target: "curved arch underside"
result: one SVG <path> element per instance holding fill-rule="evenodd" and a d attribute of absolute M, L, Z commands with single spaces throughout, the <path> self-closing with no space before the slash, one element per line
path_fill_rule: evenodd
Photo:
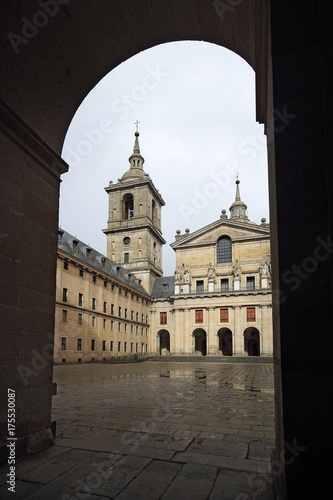
<path fill-rule="evenodd" d="M 6 2 L 7 20 L 1 31 L 5 33 L 1 56 L 3 71 L 1 94 L 4 101 L 59 155 L 71 119 L 82 101 L 94 86 L 109 72 L 121 63 L 139 52 L 160 44 L 175 41 L 193 40 L 210 42 L 232 50 L 246 60 L 257 73 L 257 119 L 264 122 L 267 72 L 267 47 L 268 25 L 268 2 L 234 1 L 234 7 L 224 8 L 225 2 L 201 0 L 189 0 L 178 2 L 167 0 L 147 0 L 136 2 L 129 0 L 106 2 L 100 0 L 86 2 L 83 9 L 80 0 L 63 1 L 54 3 L 54 10 L 46 11 L 33 2 L 25 2 L 23 11 L 13 2 Z M 30 28 L 22 20 L 23 15 L 31 24 Z M 42 16 L 36 17 L 37 12 L 43 12 Z"/>

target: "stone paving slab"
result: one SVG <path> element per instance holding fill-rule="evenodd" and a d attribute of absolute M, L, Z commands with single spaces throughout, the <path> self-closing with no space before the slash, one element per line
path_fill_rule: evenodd
<path fill-rule="evenodd" d="M 77 450 L 73 449 L 48 462 L 42 464 L 30 471 L 20 475 L 20 479 L 24 481 L 46 484 L 63 474 L 69 469 L 75 466 L 79 463 L 82 462 L 93 455 L 92 451 L 84 450 Z"/>
<path fill-rule="evenodd" d="M 175 452 L 171 450 L 166 450 L 158 448 L 146 447 L 147 446 L 128 445 L 128 446 L 118 443 L 113 446 L 109 443 L 105 443 L 85 440 L 65 439 L 57 439 L 57 445 L 62 446 L 75 448 L 81 450 L 86 450 L 97 451 L 121 454 L 122 455 L 129 455 L 147 457 L 154 459 L 166 460 L 170 460 L 173 456 Z"/>
<path fill-rule="evenodd" d="M 217 467 L 212 467 L 193 464 L 184 464 L 175 479 L 161 498 L 164 500 L 173 500 L 177 499 L 186 500 L 205 500 L 209 497 L 209 493 L 211 492 L 219 470 Z"/>
<path fill-rule="evenodd" d="M 231 469 L 239 471 L 245 471 L 263 473 L 270 473 L 270 465 L 266 462 L 261 461 L 257 460 L 251 460 L 229 457 L 225 457 L 213 455 L 203 454 L 197 454 L 186 452 L 180 452 L 175 455 L 172 459 L 172 461 L 183 463 L 201 464 L 206 465 L 210 465 L 225 469 Z"/>
<path fill-rule="evenodd" d="M 132 499 L 153 500 L 160 499 L 181 468 L 181 465 L 173 463 L 161 461 L 154 461 L 148 465 L 144 471 L 127 487 L 123 491 L 117 498 L 117 500 L 128 500 Z"/>
<path fill-rule="evenodd" d="M 98 485 L 96 480 L 89 482 L 86 486 L 80 489 L 80 493 L 86 493 L 86 487 L 91 488 L 94 495 L 106 496 L 108 498 L 116 498 L 119 493 L 125 489 L 141 472 L 151 461 L 151 459 L 141 457 L 127 456 L 117 462 L 112 469 L 112 474 L 102 480 Z M 127 500 L 130 500 L 129 496 Z"/>
<path fill-rule="evenodd" d="M 225 457 L 232 457 L 243 458 L 245 459 L 248 453 L 248 445 L 244 443 L 229 442 L 213 439 L 195 438 L 187 450 L 188 453 L 199 454 L 213 455 Z"/>
<path fill-rule="evenodd" d="M 212 492 L 209 497 L 209 500 L 270 500 L 274 499 L 274 494 L 271 479 L 268 475 L 262 474 L 241 473 L 232 471 L 223 471 L 225 470 L 219 472 L 219 474 L 213 488 Z"/>

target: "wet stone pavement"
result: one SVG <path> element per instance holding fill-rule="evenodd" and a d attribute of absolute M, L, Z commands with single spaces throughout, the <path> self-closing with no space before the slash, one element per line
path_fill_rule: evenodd
<path fill-rule="evenodd" d="M 7 491 L 6 466 L 0 469 L 0 498 L 43 500 L 91 499 L 200 500 L 244 500 L 251 499 L 270 500 L 274 498 L 271 474 L 271 450 L 274 446 L 273 364 L 177 363 L 147 361 L 139 364 L 108 365 L 96 364 L 58 366 L 54 367 L 54 379 L 59 391 L 53 398 L 53 420 L 57 420 L 57 434 L 54 446 L 20 460 L 17 464 L 16 494 Z"/>

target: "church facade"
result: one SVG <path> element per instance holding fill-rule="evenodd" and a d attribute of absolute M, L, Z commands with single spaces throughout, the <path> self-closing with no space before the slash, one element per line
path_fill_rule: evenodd
<path fill-rule="evenodd" d="M 175 252 L 175 274 L 164 278 L 162 267 L 162 247 L 165 241 L 162 235 L 161 214 L 164 201 L 149 175 L 143 169 L 144 160 L 139 148 L 139 133 L 136 131 L 133 152 L 129 159 L 130 167 L 115 184 L 111 181 L 105 189 L 109 198 L 109 204 L 107 228 L 103 230 L 107 237 L 107 258 L 64 231 L 59 230 L 57 284 L 55 362 L 79 362 L 105 360 L 109 357 L 131 353 L 189 356 L 272 356 L 273 349 L 272 328 L 272 296 L 270 274 L 270 230 L 264 218 L 259 225 L 247 219 L 247 207 L 240 197 L 240 182 L 237 178 L 235 200 L 230 207 L 230 217 L 223 209 L 218 220 L 192 233 L 187 230 L 183 234 L 178 230 L 171 246 Z"/>

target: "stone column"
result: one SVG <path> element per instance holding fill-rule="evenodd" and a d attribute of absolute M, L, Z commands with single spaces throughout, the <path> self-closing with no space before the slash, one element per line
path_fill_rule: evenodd
<path fill-rule="evenodd" d="M 241 313 L 241 306 L 235 306 L 234 311 L 234 354 L 235 356 L 239 356 L 244 354 L 244 349 L 243 334 L 242 330 Z"/>
<path fill-rule="evenodd" d="M 271 314 L 272 314 L 270 305 L 262 305 L 261 308 L 261 342 L 260 351 L 261 355 L 272 355 L 272 350 L 270 346 L 273 346 L 272 339 L 272 323 Z"/>
<path fill-rule="evenodd" d="M 7 396 L 8 387 L 15 391 L 16 411 L 15 433 L 16 459 L 22 454 L 36 451 L 51 444 L 53 440 L 51 429 L 51 400 L 53 392 L 53 343 L 55 310 L 57 242 L 60 175 L 69 168 L 36 134 L 5 105 L 0 103 L 0 140 L 1 144 L 0 195 L 1 226 L 0 231 L 0 267 L 2 295 L 0 333 L 2 372 L 0 393 Z M 7 406 L 3 399 L 0 411 L 0 429 L 8 437 L 7 418 Z M 8 461 L 7 440 L 0 448 L 0 461 Z"/>
<path fill-rule="evenodd" d="M 215 313 L 215 308 L 213 307 L 209 307 L 208 310 L 208 319 L 207 350 L 207 354 L 212 355 L 216 355 L 217 353 L 216 342 L 216 334 Z"/>
<path fill-rule="evenodd" d="M 184 328 L 183 333 L 184 331 L 183 342 L 183 346 L 182 353 L 184 354 L 191 355 L 192 353 L 192 338 L 190 326 L 190 310 L 189 308 L 185 308 L 183 316 L 184 316 Z"/>

